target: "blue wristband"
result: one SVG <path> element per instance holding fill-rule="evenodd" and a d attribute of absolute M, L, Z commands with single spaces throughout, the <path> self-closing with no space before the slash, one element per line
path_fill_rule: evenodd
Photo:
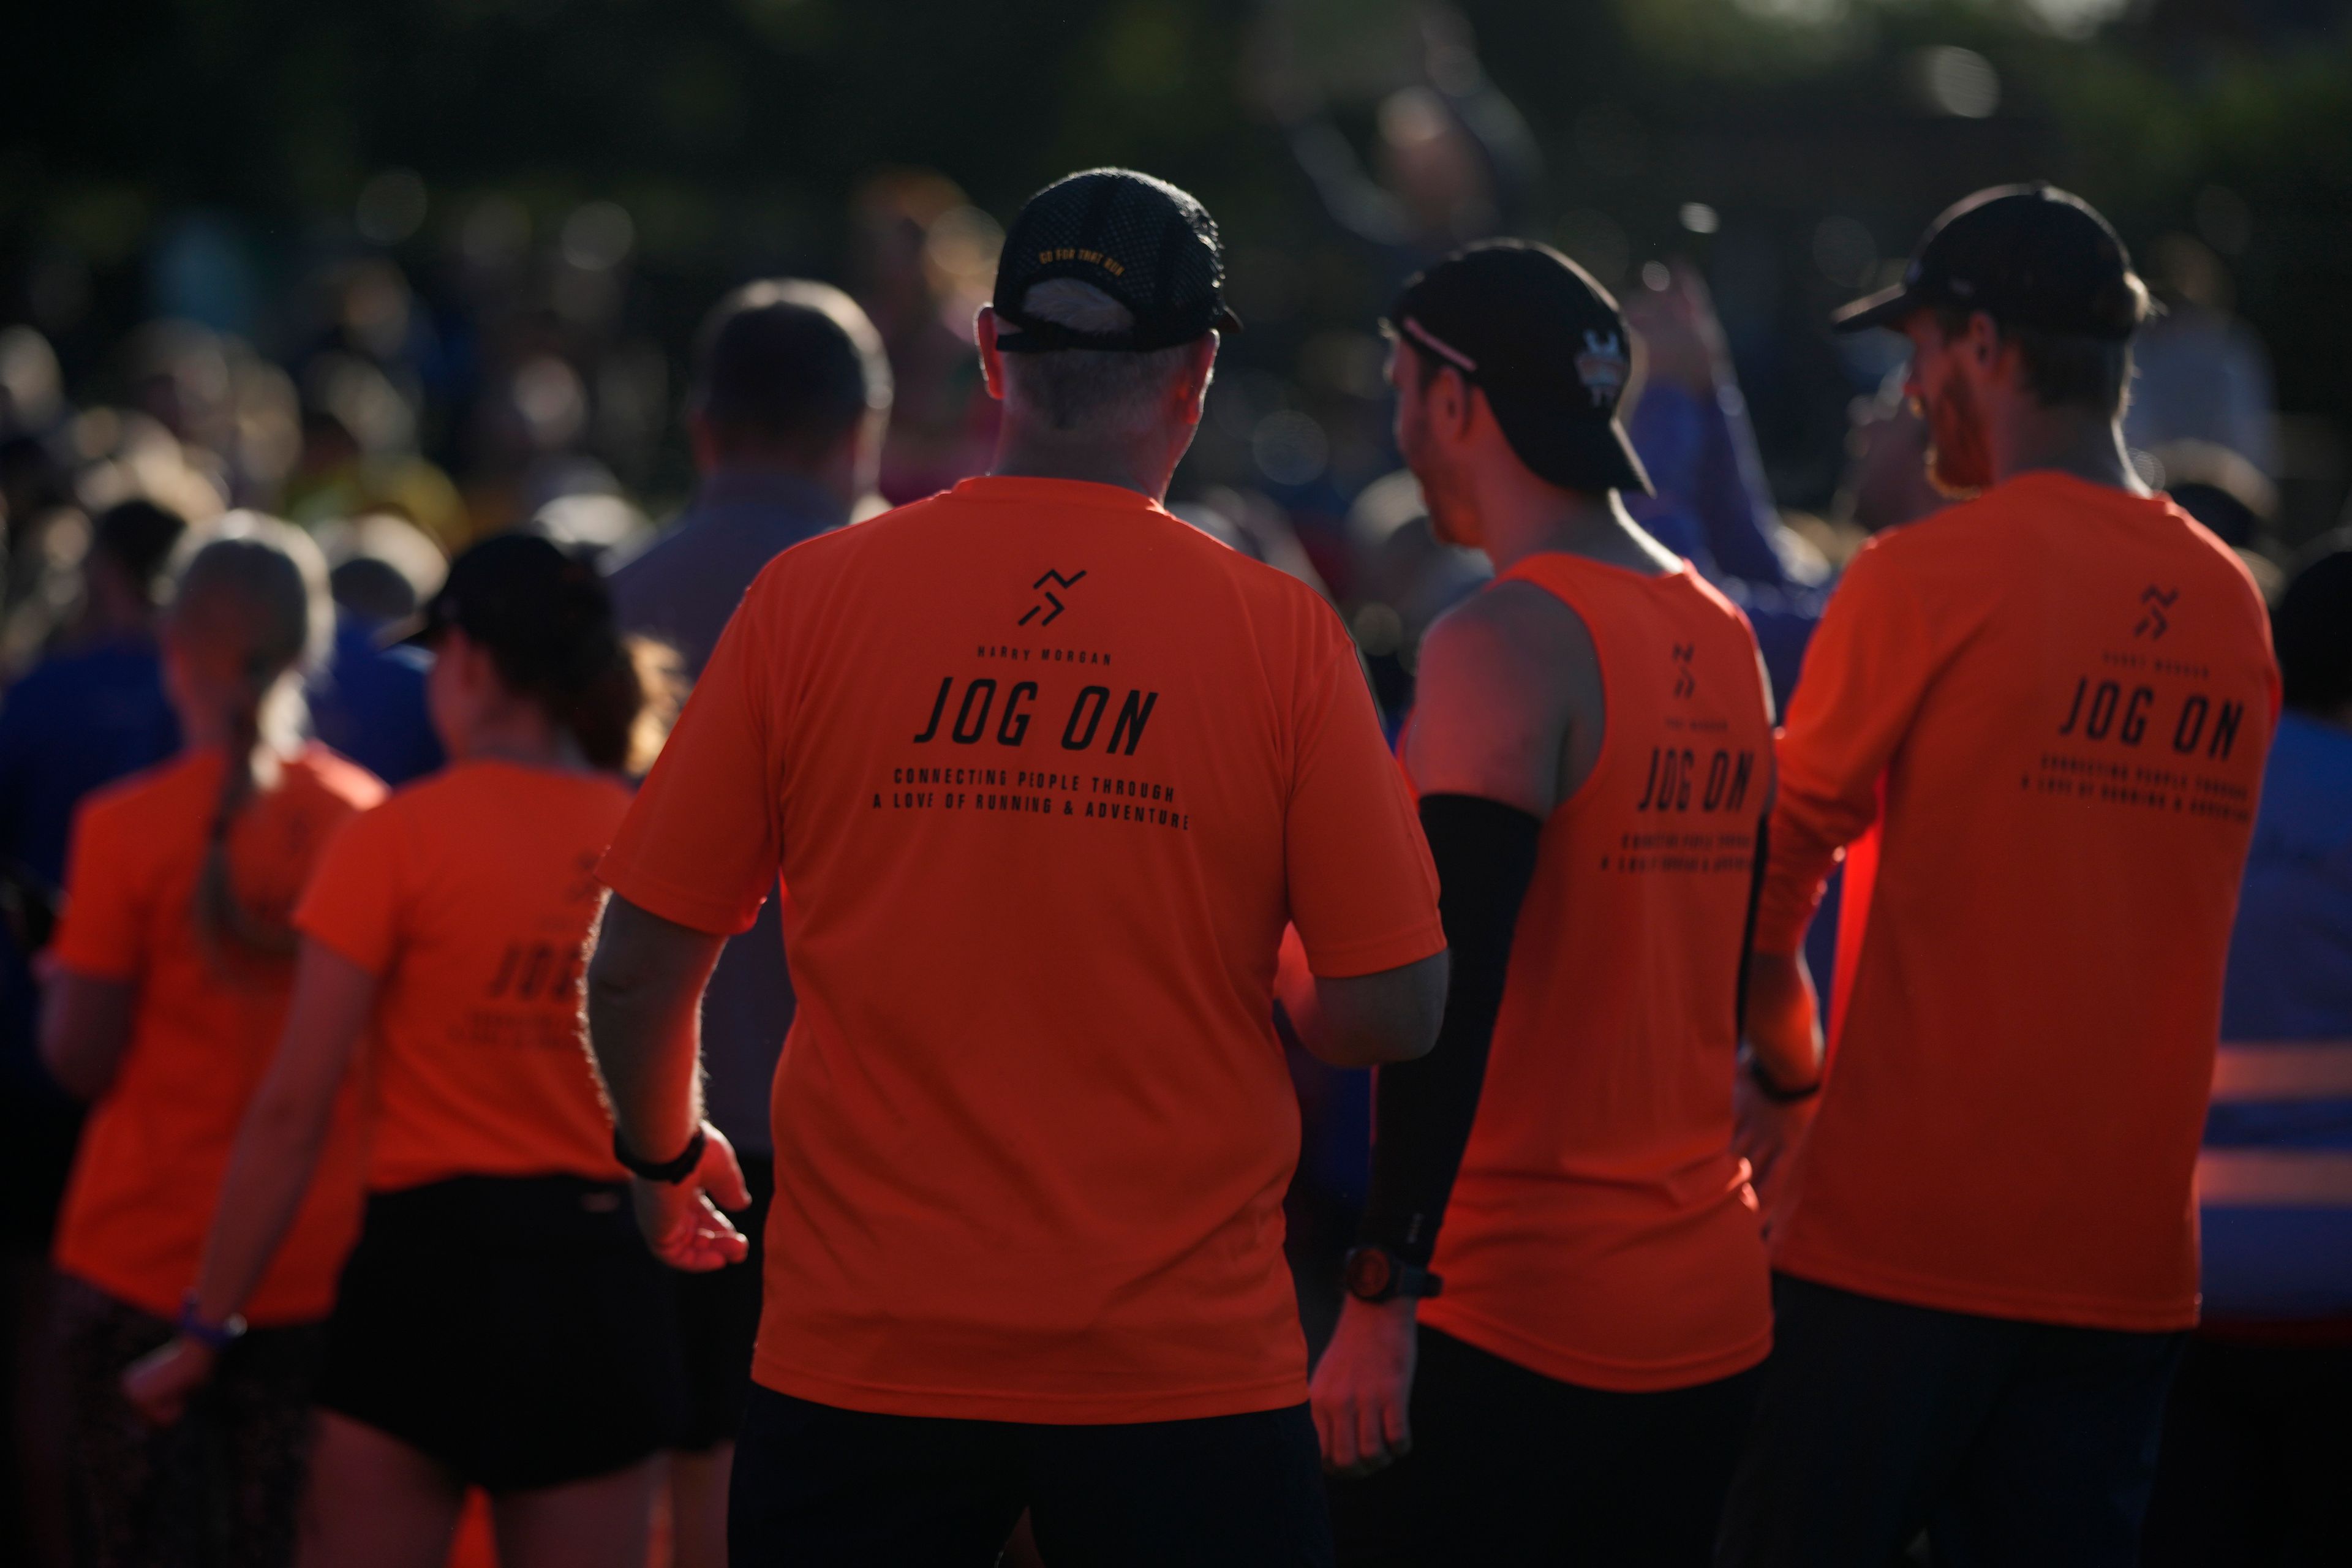
<path fill-rule="evenodd" d="M 225 1322 L 218 1324 L 206 1323 L 198 1314 L 194 1292 L 191 1290 L 185 1298 L 173 1328 L 179 1335 L 194 1340 L 215 1353 L 223 1352 L 247 1333 L 248 1325 L 242 1314 L 232 1314 Z"/>

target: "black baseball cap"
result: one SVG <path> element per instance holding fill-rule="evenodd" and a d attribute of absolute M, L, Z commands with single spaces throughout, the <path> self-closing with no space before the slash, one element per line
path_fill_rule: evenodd
<path fill-rule="evenodd" d="M 585 679 L 608 654 L 616 633 L 614 603 L 593 562 L 537 533 L 515 531 L 492 536 L 462 552 L 451 563 L 443 585 L 415 616 L 387 632 L 385 641 L 425 644 L 453 626 L 493 652 L 504 675 L 520 686 L 566 689 Z"/>
<path fill-rule="evenodd" d="M 1386 328 L 1423 353 L 1454 367 L 1483 392 L 1514 452 L 1535 474 L 1563 488 L 1591 492 L 1614 489 L 1651 491 L 1646 473 L 1616 415 L 1631 371 L 1628 331 L 1612 297 L 1577 265 L 1549 246 L 1516 240 L 1492 240 L 1458 250 L 1409 281 L 1390 312 Z"/>
<path fill-rule="evenodd" d="M 1214 222 L 1198 200 L 1167 182 L 1129 169 L 1105 168 L 1073 174 L 1033 195 L 1012 224 L 1000 256 L 992 304 L 996 315 L 1016 331 L 1000 331 L 997 346 L 1007 353 L 1041 352 L 1069 348 L 1147 352 L 1191 342 L 1214 330 L 1236 333 L 1242 325 L 1223 300 L 1222 247 Z M 1035 283 L 1066 277 L 1091 284 L 1126 307 L 1135 319 L 1132 330 L 1113 333 L 1087 332 L 1026 316 L 1020 304 Z"/>
<path fill-rule="evenodd" d="M 1990 188 L 1964 199 L 1939 216 L 1924 236 L 1900 283 L 1843 308 L 1832 320 L 1840 331 L 1895 325 L 1921 310 L 1941 307 L 1988 313 L 1998 322 L 2115 341 L 2129 338 L 2147 315 L 2147 295 L 2120 237 L 2101 216 L 2081 198 L 2042 182 Z"/>

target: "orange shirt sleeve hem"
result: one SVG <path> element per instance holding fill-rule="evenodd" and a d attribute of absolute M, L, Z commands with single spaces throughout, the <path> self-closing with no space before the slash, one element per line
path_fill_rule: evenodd
<path fill-rule="evenodd" d="M 711 935 L 732 936 L 747 931 L 756 920 L 761 903 L 755 901 L 748 910 L 733 902 L 712 900 L 663 881 L 609 852 L 599 861 L 596 877 L 615 894 L 658 918 Z"/>
<path fill-rule="evenodd" d="M 1432 918 L 1391 935 L 1342 943 L 1306 943 L 1309 971 L 1318 978 L 1334 979 L 1352 978 L 1394 969 L 1432 957 L 1445 949 L 1446 942 L 1441 921 Z"/>

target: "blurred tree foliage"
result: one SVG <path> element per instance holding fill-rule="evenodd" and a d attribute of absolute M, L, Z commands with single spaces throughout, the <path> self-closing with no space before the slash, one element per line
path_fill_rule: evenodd
<path fill-rule="evenodd" d="M 416 170 L 432 199 L 412 248 L 443 243 L 475 197 L 494 191 L 521 201 L 545 233 L 581 200 L 616 200 L 635 222 L 637 288 L 668 342 L 719 288 L 759 268 L 839 271 L 845 195 L 879 165 L 938 167 L 1003 216 L 1032 188 L 1072 166 L 1132 162 L 1195 188 L 1222 217 L 1242 268 L 1262 263 L 1248 359 L 1274 364 L 1327 325 L 1363 326 L 1383 300 L 1325 225 L 1285 145 L 1263 87 L 1269 52 L 1304 67 L 1343 129 L 1366 141 L 1373 105 L 1422 70 L 1411 0 L 81 0 L 19 8 L 7 25 L 15 69 L 0 118 L 0 316 L 33 315 L 43 266 L 63 256 L 89 275 L 88 340 L 118 331 L 142 309 L 141 248 L 161 221 L 197 209 L 226 214 L 278 267 L 349 238 L 356 193 L 385 168 Z M 2137 0 L 2115 21 L 2062 0 L 1463 0 L 1484 69 L 1527 117 L 1546 161 L 1528 229 L 1565 242 L 1613 232 L 1626 264 L 1686 250 L 1715 273 L 1783 489 L 1818 503 L 1833 468 L 1843 402 L 1866 368 L 1837 357 L 1818 321 L 1864 266 L 1899 257 L 1935 211 L 1976 184 L 2045 174 L 2084 193 L 2141 247 L 2170 230 L 2205 231 L 2238 272 L 2240 307 L 2275 347 L 2284 405 L 2352 430 L 2352 306 L 2340 259 L 2352 252 L 2352 39 L 2336 0 Z M 1694 202 L 1713 213 L 1712 230 L 1687 222 Z"/>

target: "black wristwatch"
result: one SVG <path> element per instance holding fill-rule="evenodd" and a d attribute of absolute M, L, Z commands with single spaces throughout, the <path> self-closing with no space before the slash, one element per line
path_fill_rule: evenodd
<path fill-rule="evenodd" d="M 616 1160 L 636 1177 L 653 1183 L 674 1185 L 684 1181 L 698 1166 L 707 1145 L 707 1134 L 699 1123 L 682 1152 L 667 1162 L 650 1163 L 637 1158 L 625 1143 L 616 1124 L 614 1134 L 613 1150 Z"/>
<path fill-rule="evenodd" d="M 1349 1294 L 1366 1302 L 1378 1303 L 1399 1298 L 1425 1299 L 1442 1294 L 1443 1278 L 1425 1268 L 1406 1261 L 1379 1246 L 1360 1246 L 1347 1253 L 1343 1266 L 1342 1282 Z"/>

